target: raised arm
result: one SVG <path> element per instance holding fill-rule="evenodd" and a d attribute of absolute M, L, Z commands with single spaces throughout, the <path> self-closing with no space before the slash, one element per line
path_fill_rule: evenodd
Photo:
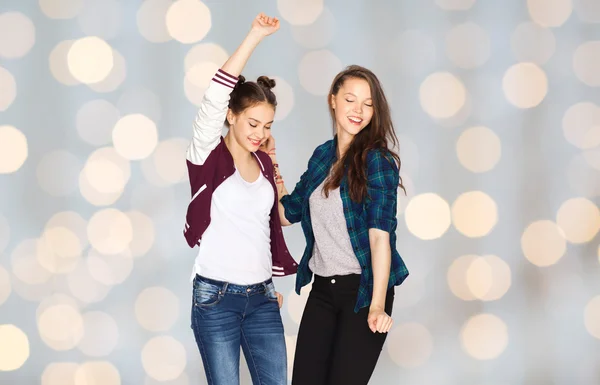
<path fill-rule="evenodd" d="M 222 133 L 223 126 L 226 116 L 231 92 L 235 86 L 242 71 L 254 50 L 263 38 L 273 33 L 279 29 L 279 22 L 277 18 L 272 18 L 261 13 L 253 20 L 251 29 L 240 45 L 214 76 L 206 91 L 193 124 L 193 138 L 187 152 L 187 158 L 192 164 L 202 165 L 210 153 L 219 143 Z"/>

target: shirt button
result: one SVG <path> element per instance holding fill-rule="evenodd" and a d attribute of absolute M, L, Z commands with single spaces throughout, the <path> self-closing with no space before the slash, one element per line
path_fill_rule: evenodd
<path fill-rule="evenodd" d="M 335 284 L 336 280 L 334 279 L 332 279 L 331 282 L 333 284 Z"/>

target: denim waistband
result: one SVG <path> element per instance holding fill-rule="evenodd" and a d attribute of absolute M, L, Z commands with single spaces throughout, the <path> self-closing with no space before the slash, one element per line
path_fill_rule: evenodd
<path fill-rule="evenodd" d="M 249 294 L 262 293 L 266 291 L 268 285 L 272 284 L 272 279 L 270 278 L 263 282 L 258 283 L 249 285 L 240 285 L 223 281 L 216 280 L 209 278 L 201 276 L 197 273 L 194 281 L 198 280 L 215 286 L 219 287 L 220 291 L 224 293 L 245 294 Z"/>

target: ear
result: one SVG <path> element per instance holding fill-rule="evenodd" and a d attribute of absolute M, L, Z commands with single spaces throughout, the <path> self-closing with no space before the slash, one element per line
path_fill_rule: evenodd
<path fill-rule="evenodd" d="M 331 105 L 334 110 L 336 109 L 335 96 L 336 95 L 332 94 L 330 95 Z"/>
<path fill-rule="evenodd" d="M 230 126 L 234 125 L 235 123 L 236 118 L 234 114 L 231 109 L 228 109 L 226 118 Z"/>

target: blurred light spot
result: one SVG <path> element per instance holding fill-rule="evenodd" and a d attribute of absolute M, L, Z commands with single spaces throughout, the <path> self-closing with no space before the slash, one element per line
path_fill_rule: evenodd
<path fill-rule="evenodd" d="M 455 26 L 446 36 L 445 42 L 446 44 L 446 52 L 449 58 L 456 66 L 466 69 L 470 69 L 478 67 L 487 62 L 491 54 L 491 45 L 490 38 L 486 30 L 472 22 L 469 22 Z"/>
<path fill-rule="evenodd" d="M 465 102 L 459 111 L 454 115 L 450 117 L 446 118 L 435 118 L 436 123 L 442 127 L 447 128 L 455 128 L 464 126 L 466 122 L 471 116 L 473 112 L 473 104 L 471 95 L 467 92 Z"/>
<path fill-rule="evenodd" d="M 480 314 L 470 318 L 462 328 L 460 337 L 463 349 L 472 357 L 479 360 L 488 360 L 497 358 L 506 348 L 508 344 L 508 332 L 506 324 L 497 316 L 490 314 Z"/>
<path fill-rule="evenodd" d="M 466 236 L 474 238 L 482 237 L 490 233 L 498 221 L 498 210 L 495 201 L 488 195 L 480 191 L 472 191 L 461 194 L 456 200 L 452 206 L 452 217 L 455 228 L 460 232 Z"/>
<path fill-rule="evenodd" d="M 134 211 L 125 212 L 131 221 L 133 232 L 133 238 L 129 246 L 129 249 L 133 257 L 140 257 L 146 254 L 151 249 L 154 244 L 155 238 L 155 232 L 153 220 L 145 214 L 134 210 Z"/>
<path fill-rule="evenodd" d="M 548 91 L 548 80 L 544 71 L 534 63 L 520 63 L 514 65 L 507 70 L 503 78 L 503 89 L 505 96 L 510 103 L 519 108 L 532 108 L 540 104 L 544 99 Z"/>
<path fill-rule="evenodd" d="M 117 102 L 117 106 L 122 116 L 134 114 L 140 114 L 144 115 L 156 123 L 160 122 L 161 118 L 161 106 L 159 97 L 151 91 L 142 87 L 128 88 L 121 96 Z M 215 74 L 213 72 L 208 80 Z"/>
<path fill-rule="evenodd" d="M 477 299 L 467 284 L 467 273 L 473 262 L 477 260 L 479 256 L 473 255 L 464 255 L 454 260 L 448 269 L 447 276 L 447 282 L 452 293 L 457 297 L 465 301 L 471 301 Z"/>
<path fill-rule="evenodd" d="M 50 308 L 60 305 L 65 305 L 77 310 L 79 313 L 80 307 L 79 303 L 75 299 L 68 295 L 60 293 L 55 293 L 48 295 L 42 299 L 38 306 L 36 310 L 36 320 L 38 324 L 41 316 L 44 312 Z"/>
<path fill-rule="evenodd" d="M 462 108 L 466 102 L 467 94 L 466 90 L 462 82 L 458 78 L 451 74 L 446 72 L 438 72 L 428 76 L 423 82 L 420 87 L 420 103 L 425 112 L 434 118 L 442 119 L 451 117 L 457 114 Z"/>
<path fill-rule="evenodd" d="M 518 61 L 523 62 L 532 62 L 539 65 L 543 65 L 551 58 L 555 51 L 556 47 L 556 40 L 551 30 L 532 22 L 523 22 L 516 28 L 511 37 L 511 48 Z"/>
<path fill-rule="evenodd" d="M 286 118 L 292 110 L 294 106 L 295 101 L 293 89 L 289 83 L 285 80 L 278 76 L 272 77 L 276 82 L 276 87 L 273 88 L 273 92 L 274 92 L 277 98 L 277 105 L 275 117 L 276 122 L 280 121 Z M 277 124 L 275 127 L 279 127 Z"/>
<path fill-rule="evenodd" d="M 405 368 L 412 368 L 424 365 L 429 359 L 433 351 L 433 337 L 426 327 L 417 323 L 405 323 L 397 326 L 391 330 L 388 337 L 387 350 L 392 360 L 399 366 Z"/>
<path fill-rule="evenodd" d="M 600 23 L 600 3 L 596 0 L 577 0 L 574 5 L 576 12 L 581 20 L 588 23 Z"/>
<path fill-rule="evenodd" d="M 0 174 L 7 174 L 12 173 L 20 169 L 28 156 L 28 146 L 27 139 L 23 133 L 13 126 L 3 125 L 0 128 Z"/>
<path fill-rule="evenodd" d="M 117 165 L 109 160 L 102 160 L 92 160 L 87 162 L 82 172 L 92 188 L 93 188 L 100 193 L 107 194 L 119 192 L 123 190 L 126 183 L 124 174 L 121 168 Z"/>
<path fill-rule="evenodd" d="M 600 67 L 600 41 L 589 41 L 580 45 L 575 51 L 573 59 L 573 67 L 577 78 L 585 84 L 592 87 L 600 87 L 600 74 L 598 70 Z"/>
<path fill-rule="evenodd" d="M 9 59 L 13 59 L 20 58 L 27 54 L 32 48 L 35 42 L 36 32 L 33 22 L 25 15 L 19 12 L 7 12 L 5 13 L 0 13 L 0 56 Z"/>
<path fill-rule="evenodd" d="M 51 52 L 49 58 L 49 64 L 52 75 L 56 80 L 65 85 L 71 86 L 81 84 L 78 80 L 74 78 L 69 69 L 68 64 L 68 54 L 75 40 L 65 40 L 56 45 Z"/>
<path fill-rule="evenodd" d="M 109 362 L 103 361 L 93 361 L 91 362 L 86 362 L 78 367 L 75 373 L 75 385 L 121 385 L 121 378 L 118 370 L 114 365 Z"/>
<path fill-rule="evenodd" d="M 19 369 L 26 362 L 30 355 L 30 349 L 28 337 L 23 331 L 16 326 L 11 324 L 0 325 L 0 372 L 5 371 L 13 371 Z"/>
<path fill-rule="evenodd" d="M 2 67 L 0 67 L 0 111 L 6 111 L 12 104 L 16 98 L 17 92 L 16 82 L 13 76 L 9 71 Z"/>
<path fill-rule="evenodd" d="M 293 25 L 308 25 L 315 22 L 324 9 L 324 0 L 277 0 L 277 8 L 283 19 Z"/>
<path fill-rule="evenodd" d="M 120 117 L 119 110 L 111 103 L 103 99 L 96 99 L 90 101 L 85 104 L 78 110 L 76 118 L 76 124 L 77 130 L 81 138 L 88 143 L 97 146 L 106 145 L 110 143 L 112 138 L 112 130 L 114 126 L 118 121 Z"/>
<path fill-rule="evenodd" d="M 224 48 L 217 44 L 213 43 L 203 43 L 193 46 L 188 52 L 184 60 L 184 67 L 186 72 L 192 69 L 196 65 L 205 62 L 215 63 L 219 68 L 225 63 L 230 56 Z M 209 75 L 209 81 L 214 73 Z"/>
<path fill-rule="evenodd" d="M 489 171 L 494 168 L 500 159 L 501 155 L 501 143 L 499 137 L 490 128 L 479 126 L 466 129 L 460 136 L 456 145 L 457 156 L 461 164 L 470 171 L 477 173 L 481 173 Z"/>
<path fill-rule="evenodd" d="M 179 377 L 173 380 L 165 381 L 160 381 L 156 380 L 151 377 L 147 376 L 145 380 L 144 385 L 190 385 L 190 381 L 188 376 L 184 371 Z M 195 373 L 195 375 L 200 375 L 199 373 Z"/>
<path fill-rule="evenodd" d="M 11 287 L 11 283 L 9 274 L 0 264 L 0 306 L 6 302 L 12 291 Z"/>
<path fill-rule="evenodd" d="M 570 189 L 577 196 L 590 197 L 595 197 L 600 196 L 600 183 L 597 182 L 600 180 L 600 172 L 592 167 L 584 155 L 585 153 L 575 155 L 569 163 L 567 169 L 567 176 Z"/>
<path fill-rule="evenodd" d="M 88 159 L 84 168 L 80 174 L 79 181 L 80 192 L 87 201 L 97 206 L 108 205 L 112 204 L 120 197 L 131 174 L 129 161 L 120 156 L 113 147 L 104 147 L 93 152 Z"/>
<path fill-rule="evenodd" d="M 572 13 L 572 0 L 527 0 L 527 4 L 530 16 L 537 24 L 546 27 L 556 27 L 560 26 L 566 22 Z"/>
<path fill-rule="evenodd" d="M 575 146 L 582 149 L 589 149 L 600 145 L 600 107 L 591 102 L 580 102 L 570 107 L 565 113 L 562 122 L 563 131 L 566 139 Z"/>
<path fill-rule="evenodd" d="M 84 7 L 78 16 L 77 21 L 83 32 L 86 35 L 99 37 L 103 39 L 110 39 L 115 38 L 118 34 L 122 24 L 124 10 L 122 4 L 114 0 L 103 0 L 101 1 L 86 1 Z"/>
<path fill-rule="evenodd" d="M 312 288 L 312 283 L 302 288 L 300 295 L 296 295 L 293 290 L 285 297 L 284 306 L 287 304 L 287 309 L 289 314 L 291 318 L 295 323 L 299 325 L 301 320 L 304 309 L 309 295 Z"/>
<path fill-rule="evenodd" d="M 81 315 L 77 309 L 68 305 L 61 304 L 49 307 L 41 313 L 38 322 L 38 330 L 43 341 L 51 348 L 58 351 L 63 351 L 73 349 L 79 342 L 83 335 L 83 321 Z"/>
<path fill-rule="evenodd" d="M 147 40 L 154 43 L 160 43 L 169 41 L 171 38 L 167 29 L 166 20 L 166 15 L 169 8 L 173 3 L 173 0 L 145 0 L 141 5 L 136 16 L 137 26 L 141 35 Z"/>
<path fill-rule="evenodd" d="M 323 7 L 322 11 L 316 20 L 309 25 L 291 25 L 291 31 L 293 39 L 303 47 L 311 49 L 318 49 L 326 47 L 332 40 L 335 34 L 336 24 L 335 16 L 333 14 L 327 7 Z"/>
<path fill-rule="evenodd" d="M 141 356 L 144 369 L 147 374 L 154 379 L 160 381 L 169 381 L 177 378 L 182 374 L 185 369 L 187 362 L 186 352 L 184 347 L 180 342 L 169 336 L 159 336 L 153 338 L 144 345 Z"/>
<path fill-rule="evenodd" d="M 448 203 L 438 195 L 433 193 L 425 193 L 416 196 L 410 201 L 405 211 L 405 221 L 410 232 L 417 237 L 424 240 L 432 240 L 441 237 L 447 230 L 451 223 L 450 209 Z"/>
<path fill-rule="evenodd" d="M 189 145 L 189 140 L 181 138 L 170 138 L 159 143 L 152 155 L 148 160 L 156 171 L 159 178 L 166 184 L 174 184 L 186 181 L 188 178 L 186 163 L 186 152 Z"/>
<path fill-rule="evenodd" d="M 129 251 L 127 250 L 121 253 L 112 255 L 104 255 L 100 254 L 94 250 L 90 250 L 89 255 L 86 260 L 87 267 L 90 274 L 94 279 L 104 285 L 109 286 L 117 285 L 124 282 L 130 275 L 133 269 L 133 260 Z"/>
<path fill-rule="evenodd" d="M 436 5 L 445 10 L 454 11 L 461 11 L 469 9 L 475 4 L 476 0 L 435 0 Z"/>
<path fill-rule="evenodd" d="M 195 43 L 203 39 L 207 34 L 211 27 L 211 13 L 209 8 L 203 2 L 196 0 L 176 0 L 169 8 L 166 14 L 166 24 L 169 35 L 174 39 L 184 44 L 190 44 Z"/>
<path fill-rule="evenodd" d="M 86 84 L 97 83 L 105 79 L 110 73 L 114 65 L 113 49 L 103 40 L 94 36 L 77 39 L 71 46 L 67 55 L 67 63 L 69 70 L 74 78 L 81 82 Z"/>
<path fill-rule="evenodd" d="M 600 150 L 590 150 L 586 151 L 583 151 L 582 154 L 583 157 L 590 166 L 599 171 L 600 171 Z"/>
<path fill-rule="evenodd" d="M 419 74 L 432 69 L 436 59 L 436 49 L 432 39 L 419 30 L 409 30 L 402 33 L 394 42 L 389 52 L 392 54 L 392 59 L 404 70 L 412 74 Z"/>
<path fill-rule="evenodd" d="M 466 279 L 468 288 L 476 298 L 486 301 L 492 301 L 497 300 L 503 297 L 511 286 L 511 273 L 509 265 L 499 257 L 491 255 L 479 257 L 471 262 L 466 272 Z"/>
<path fill-rule="evenodd" d="M 92 357 L 100 357 L 109 355 L 114 350 L 117 345 L 119 337 L 119 332 L 117 324 L 111 316 L 103 312 L 97 311 L 91 311 L 83 315 L 83 323 L 84 333 L 82 338 L 77 347 L 85 354 Z"/>
<path fill-rule="evenodd" d="M 212 62 L 202 62 L 194 64 L 186 73 L 184 80 L 184 91 L 187 98 L 190 102 L 196 106 L 200 106 L 203 99 L 204 93 L 214 75 L 219 68 L 219 66 Z"/>
<path fill-rule="evenodd" d="M 76 17 L 82 8 L 83 4 L 82 0 L 39 0 L 39 4 L 42 11 L 46 16 L 52 19 L 70 19 Z"/>
<path fill-rule="evenodd" d="M 37 284 L 30 284 L 20 279 L 13 273 L 11 280 L 13 293 L 17 293 L 18 297 L 26 301 L 38 303 L 47 297 L 48 294 L 56 290 L 56 283 L 63 281 L 56 279 L 52 280 L 48 279 L 44 282 Z M 36 259 L 37 268 L 44 270 L 48 275 L 49 273 L 38 264 Z"/>
<path fill-rule="evenodd" d="M 117 50 L 113 49 L 113 57 L 114 63 L 112 68 L 110 72 L 106 78 L 98 83 L 88 84 L 89 87 L 96 92 L 103 93 L 108 93 L 114 91 L 124 82 L 127 75 L 127 67 L 126 62 L 124 58 Z"/>
<path fill-rule="evenodd" d="M 566 250 L 566 243 L 564 231 L 558 225 L 551 221 L 547 220 L 541 220 L 531 223 L 525 230 L 521 238 L 521 247 L 526 258 L 532 263 L 537 266 L 549 266 L 555 264 L 564 254 Z"/>
<path fill-rule="evenodd" d="M 157 146 L 158 138 L 157 128 L 155 123 L 147 117 L 141 114 L 133 114 L 122 117 L 113 128 L 112 137 L 115 149 L 123 157 L 130 160 L 140 160 L 150 156 Z"/>
<path fill-rule="evenodd" d="M 342 63 L 338 57 L 329 50 L 318 50 L 307 53 L 300 62 L 298 69 L 299 80 L 301 85 L 311 94 L 323 96 L 328 94 L 330 85 L 332 80 L 339 71 L 342 70 Z"/>
<path fill-rule="evenodd" d="M 12 271 L 15 276 L 26 284 L 35 285 L 44 283 L 48 281 L 51 275 L 51 273 L 41 266 L 37 257 L 39 241 L 38 239 L 27 239 L 20 242 L 13 250 L 11 255 Z"/>
<path fill-rule="evenodd" d="M 75 385 L 75 373 L 79 365 L 73 362 L 62 362 L 58 363 L 52 363 L 47 366 L 44 370 L 41 377 L 41 385 Z"/>
<path fill-rule="evenodd" d="M 68 196 L 77 191 L 78 187 L 77 179 L 82 166 L 78 158 L 70 152 L 63 150 L 57 150 L 46 154 L 42 158 L 39 163 L 36 170 L 36 174 L 38 182 L 41 188 L 49 194 L 56 197 Z"/>
<path fill-rule="evenodd" d="M 584 315 L 585 326 L 588 332 L 595 338 L 600 339 L 600 296 L 596 296 L 590 300 L 587 304 L 585 308 Z"/>
<path fill-rule="evenodd" d="M 88 237 L 90 243 L 99 253 L 112 255 L 120 253 L 126 250 L 133 237 L 131 221 L 123 212 L 113 208 L 109 208 L 98 211 L 90 218 L 87 229 Z"/>
<path fill-rule="evenodd" d="M 39 264 L 51 273 L 62 274 L 73 271 L 79 261 L 82 251 L 82 247 L 76 234 L 64 227 L 52 227 L 46 229 L 42 235 L 38 243 L 37 257 Z"/>
<path fill-rule="evenodd" d="M 138 323 L 145 329 L 153 332 L 168 331 L 175 323 L 179 316 L 179 299 L 173 292 L 163 287 L 151 287 L 143 290 L 137 297 L 135 304 L 135 313 Z"/>
<path fill-rule="evenodd" d="M 90 304 L 99 302 L 105 299 L 109 292 L 111 287 L 103 284 L 94 279 L 90 273 L 85 263 L 79 263 L 75 270 L 67 275 L 67 286 L 73 296 L 86 304 Z"/>
<path fill-rule="evenodd" d="M 8 221 L 5 217 L 0 214 L 0 254 L 3 254 L 2 253 L 8 244 L 10 239 L 10 226 Z"/>
<path fill-rule="evenodd" d="M 585 243 L 591 241 L 596 235 L 600 229 L 600 210 L 593 202 L 585 198 L 573 198 L 564 202 L 559 209 L 557 213 L 557 225 L 564 231 L 566 240 L 572 243 Z"/>

